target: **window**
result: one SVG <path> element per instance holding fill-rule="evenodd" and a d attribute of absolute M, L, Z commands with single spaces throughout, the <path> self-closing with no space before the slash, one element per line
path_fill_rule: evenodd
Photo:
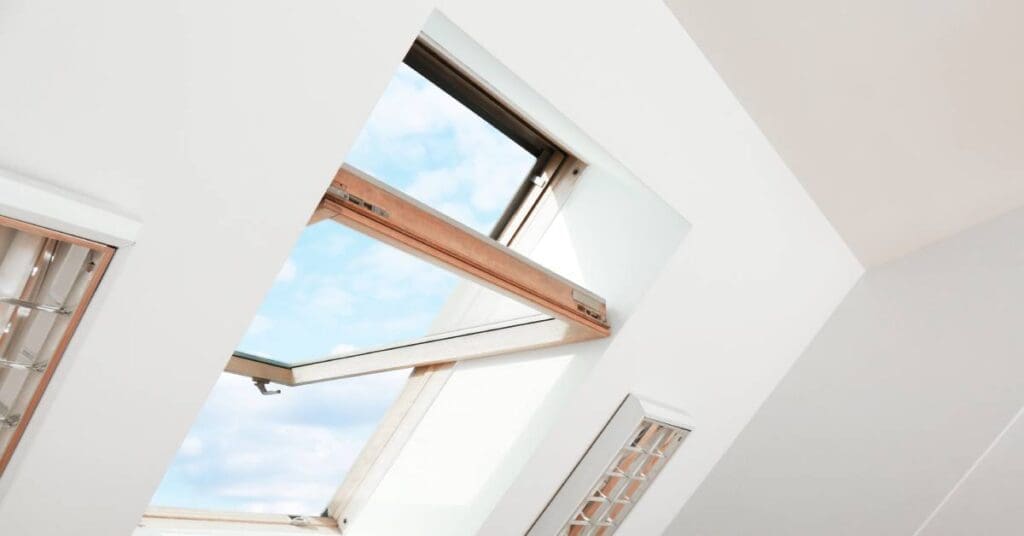
<path fill-rule="evenodd" d="M 689 431 L 683 414 L 630 395 L 625 399 L 530 530 L 527 536 L 609 536 L 614 533 L 688 435 Z"/>
<path fill-rule="evenodd" d="M 388 463 L 385 453 L 401 446 L 402 431 L 415 425 L 453 361 L 603 337 L 609 333 L 605 303 L 599 296 L 535 263 L 522 253 L 557 209 L 558 199 L 577 180 L 582 164 L 539 133 L 423 40 L 412 47 L 305 229 L 153 499 L 158 508 L 149 510 L 143 524 L 158 524 L 174 519 L 197 523 L 237 522 L 242 512 L 260 515 L 260 524 L 332 526 L 326 515 L 341 520 L 350 504 Z M 215 514 L 196 510 L 236 512 Z"/>
<path fill-rule="evenodd" d="M 9 218 L 0 216 L 0 454 L 0 474 L 6 467 L 96 288 L 114 252 L 114 248 Z"/>

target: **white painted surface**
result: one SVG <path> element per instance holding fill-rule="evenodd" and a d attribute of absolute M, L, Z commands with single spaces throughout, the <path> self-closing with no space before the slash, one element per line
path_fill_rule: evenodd
<path fill-rule="evenodd" d="M 680 247 L 666 251 L 664 238 L 633 231 L 631 255 L 607 248 L 597 256 L 579 255 L 591 278 L 602 272 L 617 276 L 602 282 L 583 280 L 621 309 L 613 340 L 573 348 L 560 359 L 540 360 L 539 353 L 461 364 L 363 515 L 348 530 L 351 535 L 430 534 L 524 534 L 627 392 L 634 392 L 691 412 L 699 432 L 691 436 L 623 526 L 620 534 L 660 534 L 862 271 L 855 259 L 661 3 L 544 2 L 537 0 L 504 5 L 451 1 L 441 5 L 448 17 L 544 99 L 524 103 L 525 111 L 544 124 L 546 106 L 558 111 L 594 141 L 590 146 L 600 149 L 672 204 L 693 226 Z M 667 267 L 640 301 L 623 302 L 623 279 L 641 289 L 644 278 L 656 275 L 629 271 L 652 266 L 629 255 L 661 260 Z M 617 218 L 618 232 L 629 234 L 628 219 Z M 554 129 L 571 147 L 576 137 Z M 524 27 L 537 39 L 523 39 Z"/>
<path fill-rule="evenodd" d="M 1024 41 L 1018 24 L 1024 17 L 1024 3 L 1011 0 L 977 1 L 862 0 L 857 2 L 802 0 L 666 0 L 685 27 L 774 146 L 866 266 L 878 264 L 1024 204 L 1024 83 L 1024 70 L 1019 67 Z"/>
<path fill-rule="evenodd" d="M 15 173 L 9 170 L 0 169 L 0 214 L 12 218 L 113 246 L 127 246 L 134 242 L 142 225 L 136 220 L 105 207 L 100 203 L 68 191 L 62 190 L 38 180 Z"/>
<path fill-rule="evenodd" d="M 0 8 L 0 165 L 101 201 L 145 223 L 134 247 L 119 253 L 0 485 L 0 534 L 24 536 L 74 534 L 108 536 L 130 534 L 191 423 L 320 196 L 428 12 L 425 2 L 347 1 L 128 1 L 8 0 Z"/>
<path fill-rule="evenodd" d="M 1019 411 L 1003 434 L 998 437 L 970 471 L 935 512 L 935 516 L 928 519 L 913 536 L 930 536 L 1014 535 L 1020 533 L 1024 523 L 1024 511 L 1021 507 L 1021 499 L 1024 495 L 1024 424 Z"/>
<path fill-rule="evenodd" d="M 1024 247 L 1024 208 L 865 274 L 668 531 L 671 535 L 912 535 L 1024 405 L 1024 333 L 1020 323 L 1024 315 Z M 922 534 L 927 536 L 954 534 L 1019 534 L 1021 484 L 1009 480 L 1021 470 L 1019 430 L 1010 430 Z"/>
<path fill-rule="evenodd" d="M 10 469 L 0 480 L 0 533 L 24 535 L 128 534 L 315 203 L 429 10 L 429 0 L 378 2 L 281 1 L 140 3 L 123 0 L 83 3 L 64 0 L 9 0 L 0 19 L 0 70 L 12 83 L 0 84 L 0 165 L 106 202 L 146 223 L 134 249 L 119 255 Z M 430 487 L 432 472 L 412 473 L 401 485 L 434 493 L 433 525 L 419 525 L 416 534 L 523 534 L 628 390 L 691 412 L 698 428 L 632 513 L 619 534 L 660 534 L 861 272 L 861 267 L 662 3 L 656 0 L 598 3 L 575 0 L 494 3 L 442 1 L 443 12 L 540 95 L 525 102 L 537 114 L 556 109 L 594 141 L 584 144 L 569 125 L 559 130 L 573 150 L 608 153 L 610 162 L 587 171 L 597 178 L 621 165 L 666 200 L 694 226 L 680 248 L 678 236 L 639 231 L 609 217 L 591 234 L 561 231 L 577 251 L 594 251 L 609 234 L 618 245 L 630 238 L 639 258 L 608 252 L 579 260 L 584 282 L 609 298 L 617 327 L 614 339 L 571 348 L 563 357 L 535 353 L 461 365 L 417 434 L 434 442 L 432 464 L 492 430 L 467 427 L 466 413 L 507 420 L 501 435 L 487 439 L 504 450 L 449 466 L 442 486 Z M 413 509 L 386 511 L 392 517 L 416 517 Z M 642 292 L 664 263 L 667 267 L 651 289 Z"/>

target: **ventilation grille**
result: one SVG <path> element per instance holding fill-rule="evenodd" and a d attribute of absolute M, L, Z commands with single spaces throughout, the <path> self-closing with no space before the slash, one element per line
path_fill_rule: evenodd
<path fill-rule="evenodd" d="M 588 497 L 578 507 L 575 514 L 559 534 L 563 536 L 607 536 L 612 534 L 634 505 L 641 497 L 649 485 L 686 436 L 686 430 L 661 424 L 645 419 L 636 430 L 628 444 L 622 448 L 614 462 L 607 467 L 602 478 L 592 489 Z"/>

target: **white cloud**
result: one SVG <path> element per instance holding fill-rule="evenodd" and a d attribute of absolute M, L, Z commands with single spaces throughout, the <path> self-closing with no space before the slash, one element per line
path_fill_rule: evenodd
<path fill-rule="evenodd" d="M 247 336 L 254 336 L 265 332 L 273 326 L 273 321 L 268 317 L 264 315 L 256 314 L 251 322 L 247 331 Z"/>
<path fill-rule="evenodd" d="M 203 453 L 203 443 L 200 438 L 192 435 L 188 435 L 179 450 L 179 456 L 194 457 Z"/>
<path fill-rule="evenodd" d="M 292 258 L 288 258 L 277 275 L 275 281 L 277 283 L 289 282 L 295 279 L 297 272 L 297 267 Z"/>
<path fill-rule="evenodd" d="M 307 306 L 315 313 L 333 315 L 347 315 L 352 313 L 354 300 L 352 295 L 344 288 L 344 282 L 340 281 L 329 281 L 316 286 L 309 298 Z"/>
<path fill-rule="evenodd" d="M 165 480 L 168 489 L 187 489 L 189 493 L 176 495 L 162 487 L 152 501 L 158 505 L 197 508 L 219 508 L 240 511 L 318 515 L 330 499 L 376 426 L 377 421 L 390 406 L 407 379 L 408 371 L 393 371 L 336 381 L 285 389 L 281 395 L 267 397 L 259 394 L 248 379 L 228 374 L 222 375 L 176 458 Z"/>
<path fill-rule="evenodd" d="M 402 65 L 379 101 L 350 156 L 350 160 L 371 166 L 383 160 L 402 162 L 405 166 L 420 170 L 406 189 L 408 193 L 484 233 L 488 233 L 491 222 L 504 208 L 534 162 L 534 158 L 480 118 L 439 89 L 429 84 L 407 67 Z M 446 155 L 440 162 L 436 154 Z M 451 210 L 456 205 L 462 206 L 461 210 Z"/>
<path fill-rule="evenodd" d="M 349 344 L 341 343 L 336 345 L 331 349 L 330 354 L 333 355 L 338 355 L 350 353 L 356 349 L 356 347 Z"/>

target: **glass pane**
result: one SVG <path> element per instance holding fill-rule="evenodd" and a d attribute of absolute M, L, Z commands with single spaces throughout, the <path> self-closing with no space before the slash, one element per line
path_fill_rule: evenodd
<path fill-rule="evenodd" d="M 536 161 L 535 157 L 408 66 L 401 64 L 374 110 L 345 161 L 485 235 L 489 233 Z"/>
<path fill-rule="evenodd" d="M 516 301 L 467 281 L 446 270 L 366 236 L 343 225 L 327 220 L 308 227 L 303 233 L 239 346 L 242 352 L 290 365 L 321 360 L 333 356 L 406 342 L 429 335 L 476 327 L 500 321 L 535 317 L 540 313 Z"/>
<path fill-rule="evenodd" d="M 223 373 L 176 456 L 151 502 L 157 506 L 225 511 L 318 516 L 323 512 L 366 442 L 405 384 L 409 370 L 400 370 L 292 388 L 273 386 L 282 389 L 281 395 L 261 396 L 249 378 Z"/>
<path fill-rule="evenodd" d="M 55 362 L 60 344 L 73 327 L 73 314 L 87 298 L 89 286 L 99 270 L 95 269 L 100 254 L 84 246 L 0 224 L 0 455 L 7 450 L 20 426 L 24 426 L 26 413 L 37 390 L 44 385 L 44 374 Z"/>

